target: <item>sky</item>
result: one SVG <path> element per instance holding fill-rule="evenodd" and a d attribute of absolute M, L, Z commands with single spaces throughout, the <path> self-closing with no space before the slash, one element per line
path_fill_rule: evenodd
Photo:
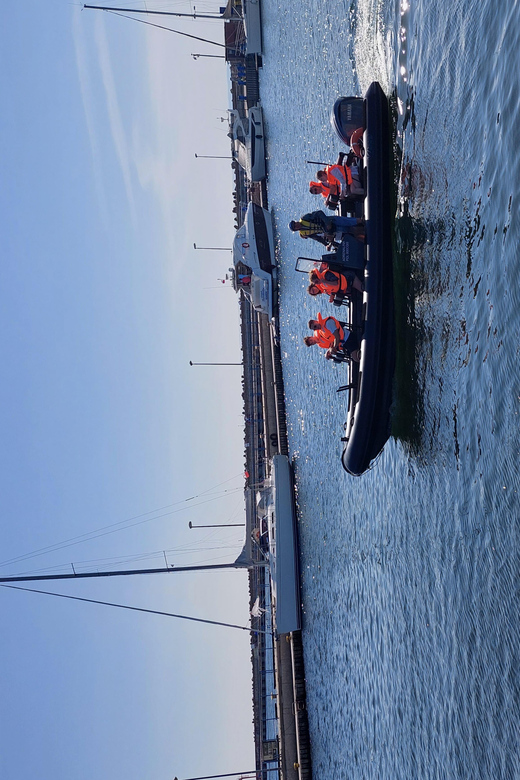
<path fill-rule="evenodd" d="M 230 89 L 224 61 L 191 57 L 191 53 L 221 53 L 214 47 L 62 0 L 26 0 L 3 7 L 0 35 L 0 212 L 1 242 L 0 283 L 0 427 L 0 572 L 4 575 L 126 566 L 130 558 L 145 566 L 176 564 L 233 561 L 242 547 L 242 528 L 188 530 L 188 524 L 243 522 L 244 450 L 240 367 L 189 366 L 193 362 L 240 362 L 239 306 L 234 291 L 220 282 L 232 260 L 230 252 L 196 251 L 192 245 L 230 247 L 234 235 L 231 167 L 226 160 L 195 160 L 195 154 L 229 154 L 225 117 Z M 164 780 L 247 770 L 254 766 L 249 636 L 242 632 L 1 588 L 0 776 L 4 780 L 92 778 Z M 41 589 L 247 625 L 249 615 L 247 573 L 233 571 L 48 584 Z M 220 22 L 165 21 L 159 23 L 222 41 Z"/>

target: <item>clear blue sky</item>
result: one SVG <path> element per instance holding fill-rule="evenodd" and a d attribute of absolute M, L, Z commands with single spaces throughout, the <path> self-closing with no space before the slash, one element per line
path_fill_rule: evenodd
<path fill-rule="evenodd" d="M 1 449 L 0 572 L 7 574 L 56 566 L 101 566 L 100 560 L 158 552 L 141 564 L 159 565 L 165 548 L 171 563 L 232 560 L 241 548 L 241 528 L 220 532 L 188 531 L 187 522 L 240 522 L 243 518 L 243 430 L 240 368 L 190 368 L 188 360 L 233 362 L 240 360 L 238 307 L 235 294 L 220 283 L 232 256 L 193 251 L 193 241 L 202 246 L 232 246 L 232 176 L 227 161 L 196 161 L 194 154 L 228 154 L 229 144 L 223 122 L 229 91 L 225 66 L 220 60 L 192 60 L 190 52 L 219 50 L 61 0 L 24 0 L 3 8 L 0 47 L 1 142 L 0 211 L 2 246 L 0 269 Z M 250 653 L 248 635 L 1 589 L 0 775 L 3 780 L 166 779 L 244 770 L 253 767 Z M 49 590 L 245 624 L 249 616 L 246 574 L 224 574 L 58 585 Z M 8 565 L 4 562 L 145 513 L 149 522 Z M 223 498 L 175 505 L 176 513 L 152 512 L 218 486 L 231 492 Z M 220 23 L 170 25 L 222 41 Z"/>

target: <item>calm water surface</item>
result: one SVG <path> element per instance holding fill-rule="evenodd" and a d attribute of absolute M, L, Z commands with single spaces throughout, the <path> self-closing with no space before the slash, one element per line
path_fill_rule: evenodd
<path fill-rule="evenodd" d="M 511 0 L 498 4 L 488 0 L 443 3 L 415 0 L 404 5 L 386 0 L 279 2 L 263 0 L 265 58 L 260 83 L 269 137 L 269 197 L 277 228 L 281 283 L 281 332 L 291 446 L 298 477 L 305 617 L 303 629 L 315 777 L 332 778 L 520 778 L 520 566 L 519 519 L 520 389 L 519 188 L 520 8 Z M 297 254 L 319 254 L 288 231 L 287 222 L 319 204 L 306 190 L 316 168 L 305 160 L 334 160 L 340 147 L 329 125 L 329 111 L 337 95 L 363 93 L 372 80 L 379 80 L 393 100 L 397 147 L 395 179 L 396 302 L 399 344 L 393 435 L 373 470 L 358 480 L 344 473 L 339 460 L 346 399 L 335 392 L 344 379 L 341 367 L 332 366 L 300 341 L 316 308 L 305 292 L 305 278 L 293 270 Z"/>

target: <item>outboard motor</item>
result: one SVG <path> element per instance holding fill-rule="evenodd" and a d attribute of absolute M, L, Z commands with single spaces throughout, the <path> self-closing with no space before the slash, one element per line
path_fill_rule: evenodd
<path fill-rule="evenodd" d="M 346 145 L 351 146 L 351 136 L 357 129 L 366 127 L 364 99 L 359 97 L 340 97 L 334 104 L 331 115 L 331 124 L 339 137 Z"/>

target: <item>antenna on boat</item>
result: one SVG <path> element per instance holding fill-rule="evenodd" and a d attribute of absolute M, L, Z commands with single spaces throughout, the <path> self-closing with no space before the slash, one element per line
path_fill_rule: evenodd
<path fill-rule="evenodd" d="M 206 363 L 202 362 L 198 363 L 198 362 L 189 361 L 190 366 L 243 366 L 243 363 Z M 243 525 L 245 524 L 240 524 Z"/>
<path fill-rule="evenodd" d="M 257 777 L 259 773 L 257 769 L 246 772 L 238 772 L 208 776 L 186 779 L 189 780 L 217 780 L 218 778 L 222 778 L 242 776 L 252 776 Z M 268 769 L 259 770 L 263 773 L 267 773 Z M 172 780 L 179 780 L 176 776 Z"/>
<path fill-rule="evenodd" d="M 202 155 L 195 153 L 195 158 L 198 159 L 229 159 L 234 160 L 236 156 L 232 155 L 221 156 L 217 155 Z M 221 121 L 226 121 L 226 118 L 221 118 Z"/>
<path fill-rule="evenodd" d="M 192 53 L 191 56 L 192 56 L 194 60 L 196 60 L 201 57 L 210 58 L 220 58 L 225 59 L 225 55 L 216 55 L 208 54 Z"/>
<path fill-rule="evenodd" d="M 245 523 L 234 523 L 222 524 L 200 525 L 196 525 L 189 521 L 188 526 L 190 530 L 194 528 L 216 528 L 239 527 L 245 527 Z M 191 366 L 192 365 L 190 361 Z"/>
<path fill-rule="evenodd" d="M 193 244 L 195 250 L 208 250 L 229 251 L 233 251 L 232 248 L 226 247 L 200 247 L 196 245 L 196 243 Z"/>

